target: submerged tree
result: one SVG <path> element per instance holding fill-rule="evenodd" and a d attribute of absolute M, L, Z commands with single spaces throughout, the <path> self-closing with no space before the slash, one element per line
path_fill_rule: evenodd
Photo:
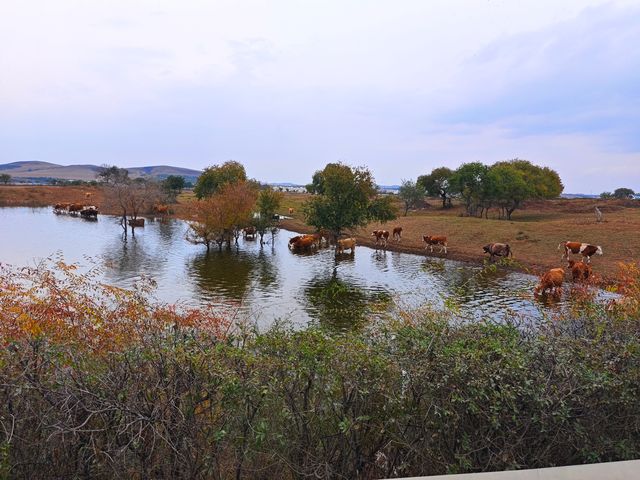
<path fill-rule="evenodd" d="M 269 231 L 275 236 L 279 221 L 277 216 L 277 212 L 280 207 L 284 194 L 274 190 L 270 187 L 266 187 L 259 192 L 256 205 L 257 209 L 251 222 L 252 226 L 256 228 L 256 232 L 260 237 L 261 246 L 264 242 L 263 236 Z"/>
<path fill-rule="evenodd" d="M 134 235 L 135 228 L 141 225 L 138 219 L 140 215 L 151 211 L 154 205 L 163 199 L 163 195 L 157 182 L 149 179 L 142 178 L 130 179 L 127 170 L 113 166 L 105 166 L 98 176 L 104 186 L 105 201 L 108 207 L 120 212 L 122 227 L 126 235 L 128 225 Z"/>
<path fill-rule="evenodd" d="M 314 190 L 318 194 L 305 203 L 303 211 L 307 223 L 319 229 L 328 229 L 336 239 L 345 229 L 351 229 L 364 226 L 372 221 L 385 222 L 396 218 L 397 214 L 389 196 L 379 196 L 372 176 L 369 170 L 363 167 L 354 168 L 340 163 L 330 163 L 323 170 L 314 173 Z"/>
<path fill-rule="evenodd" d="M 201 200 L 195 200 L 190 203 L 189 209 L 194 220 L 190 222 L 190 228 L 186 239 L 195 244 L 204 244 L 208 251 L 214 241 L 221 248 L 224 243 L 230 248 L 235 232 L 249 225 L 255 208 L 257 193 L 255 186 L 252 182 L 241 181 L 234 183 L 227 183 L 220 188 L 217 193 Z"/>

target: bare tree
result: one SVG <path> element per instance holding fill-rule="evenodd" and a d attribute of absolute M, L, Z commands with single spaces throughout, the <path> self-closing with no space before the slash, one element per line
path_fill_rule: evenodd
<path fill-rule="evenodd" d="M 104 182 L 105 199 L 107 207 L 118 211 L 121 216 L 121 225 L 126 235 L 128 225 L 131 229 L 132 234 L 135 234 L 135 228 L 143 224 L 139 220 L 139 216 L 150 211 L 155 204 L 162 200 L 162 193 L 158 184 L 154 181 L 142 178 L 138 178 L 134 180 L 129 179 L 128 175 L 120 174 L 117 173 Z"/>

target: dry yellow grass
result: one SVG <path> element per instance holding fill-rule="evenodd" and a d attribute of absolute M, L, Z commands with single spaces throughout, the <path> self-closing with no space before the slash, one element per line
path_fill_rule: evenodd
<path fill-rule="evenodd" d="M 610 280 L 615 277 L 618 262 L 638 261 L 640 252 L 640 201 L 626 201 L 590 199 L 560 200 L 531 202 L 523 209 L 515 212 L 511 221 L 492 218 L 492 214 L 497 215 L 497 211 L 490 212 L 489 219 L 462 216 L 463 210 L 459 206 L 443 211 L 436 199 L 429 201 L 431 207 L 416 211 L 410 211 L 408 217 L 400 216 L 397 220 L 384 224 L 374 223 L 353 232 L 360 244 L 374 246 L 370 231 L 380 228 L 390 230 L 397 225 L 403 228 L 402 242 L 390 242 L 388 249 L 430 255 L 424 248 L 421 235 L 446 235 L 450 241 L 448 258 L 479 263 L 487 256 L 483 254 L 482 246 L 491 242 L 502 242 L 511 244 L 520 269 L 537 273 L 547 269 L 566 265 L 560 260 L 561 252 L 557 248 L 559 243 L 569 240 L 585 242 L 602 246 L 605 255 L 593 257 L 592 262 L 595 272 Z M 304 223 L 301 207 L 308 196 L 303 194 L 288 194 L 283 203 L 283 211 L 292 206 L 295 211 L 293 220 L 284 221 L 284 226 L 297 231 L 310 231 Z M 594 210 L 596 204 L 603 211 L 605 221 L 597 224 Z"/>

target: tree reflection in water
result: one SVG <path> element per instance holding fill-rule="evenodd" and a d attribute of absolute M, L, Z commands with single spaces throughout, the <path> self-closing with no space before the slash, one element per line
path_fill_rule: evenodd
<path fill-rule="evenodd" d="M 330 278 L 314 278 L 305 289 L 305 295 L 311 316 L 318 319 L 321 324 L 335 329 L 346 330 L 362 324 L 370 315 L 388 310 L 391 300 L 391 294 L 385 290 L 369 291 L 357 285 L 338 278 L 335 268 Z"/>
<path fill-rule="evenodd" d="M 222 249 L 221 251 L 213 250 L 201 253 L 192 258 L 188 270 L 193 274 L 193 281 L 203 295 L 208 296 L 214 295 L 228 297 L 234 300 L 242 300 L 251 290 L 252 281 L 256 280 L 262 287 L 277 286 L 277 272 L 274 264 L 268 253 L 261 250 L 256 254 L 235 250 Z"/>

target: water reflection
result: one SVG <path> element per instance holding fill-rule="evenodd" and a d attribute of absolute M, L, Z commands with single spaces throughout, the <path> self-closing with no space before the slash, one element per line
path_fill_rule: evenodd
<path fill-rule="evenodd" d="M 250 285 L 251 275 L 255 265 L 251 258 L 240 253 L 235 249 L 223 249 L 198 254 L 191 259 L 187 268 L 192 272 L 194 282 L 201 294 L 208 297 L 215 296 L 226 296 L 236 300 L 242 300 L 245 296 Z"/>
<path fill-rule="evenodd" d="M 305 290 L 305 294 L 311 316 L 318 319 L 322 325 L 336 329 L 348 329 L 361 324 L 366 320 L 368 316 L 388 309 L 392 299 L 391 293 L 381 288 L 377 289 L 365 289 L 354 283 L 338 278 L 336 268 L 330 277 L 317 277 L 310 281 Z"/>
<path fill-rule="evenodd" d="M 143 275 L 151 276 L 158 283 L 156 297 L 166 303 L 183 302 L 193 305 L 240 303 L 251 314 L 257 315 L 265 326 L 277 318 L 289 318 L 301 326 L 315 320 L 341 328 L 364 321 L 367 317 L 396 304 L 408 309 L 417 309 L 427 303 L 436 308 L 451 304 L 464 316 L 476 319 L 486 317 L 498 319 L 520 314 L 534 320 L 557 311 L 569 311 L 574 300 L 568 291 L 558 299 L 534 299 L 532 293 L 537 278 L 496 267 L 472 266 L 444 259 L 422 257 L 359 246 L 355 255 L 348 253 L 336 257 L 333 249 L 321 249 L 313 254 L 289 251 L 287 241 L 293 232 L 282 231 L 269 246 L 260 247 L 259 242 L 240 240 L 238 248 L 220 251 L 216 249 L 207 255 L 203 248 L 185 241 L 186 223 L 181 221 L 150 221 L 133 236 L 123 237 L 118 218 L 100 216 L 98 222 L 88 222 L 65 215 L 54 215 L 50 209 L 0 208 L 0 224 L 13 226 L 0 232 L 0 261 L 16 265 L 31 265 L 36 258 L 45 258 L 60 250 L 68 263 L 76 262 L 91 267 L 88 257 L 104 266 L 104 282 L 128 288 Z"/>

